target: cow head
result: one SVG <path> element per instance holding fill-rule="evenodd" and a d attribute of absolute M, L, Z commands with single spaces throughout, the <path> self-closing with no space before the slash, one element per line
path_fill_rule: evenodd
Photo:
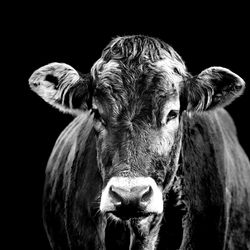
<path fill-rule="evenodd" d="M 145 217 L 150 214 L 163 214 L 163 191 L 170 188 L 177 170 L 180 152 L 182 133 L 182 112 L 203 112 L 227 105 L 243 92 L 244 82 L 240 77 L 229 70 L 221 67 L 210 67 L 194 77 L 189 74 L 181 57 L 168 45 L 158 39 L 141 36 L 128 36 L 115 38 L 103 51 L 101 58 L 94 64 L 89 74 L 81 74 L 69 65 L 61 63 L 51 63 L 35 71 L 29 79 L 30 87 L 47 102 L 63 111 L 76 115 L 91 109 L 94 115 L 93 130 L 95 130 L 96 138 L 98 166 L 103 180 L 103 189 L 101 194 L 100 209 L 102 213 L 111 213 L 114 218 L 124 220 L 131 218 Z"/>

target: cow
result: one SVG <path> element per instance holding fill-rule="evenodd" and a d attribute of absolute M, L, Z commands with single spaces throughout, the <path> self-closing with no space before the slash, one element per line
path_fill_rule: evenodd
<path fill-rule="evenodd" d="M 120 249 L 142 249 L 146 250 L 159 249 L 193 249 L 250 249 L 250 166 L 248 158 L 237 138 L 237 133 L 233 120 L 224 108 L 243 93 L 245 86 L 244 79 L 226 68 L 217 66 L 210 67 L 195 76 L 189 73 L 183 60 L 171 46 L 157 38 L 140 35 L 115 37 L 102 52 L 101 56 L 94 64 L 89 73 L 83 74 L 67 64 L 54 62 L 37 69 L 30 77 L 29 84 L 32 90 L 54 107 L 75 117 L 57 139 L 46 168 L 43 204 L 43 217 L 45 229 L 52 249 Z"/>

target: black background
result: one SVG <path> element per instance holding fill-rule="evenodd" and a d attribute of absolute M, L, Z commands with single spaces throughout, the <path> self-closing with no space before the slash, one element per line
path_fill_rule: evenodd
<path fill-rule="evenodd" d="M 113 37 L 134 34 L 142 34 L 159 38 L 170 44 L 182 57 L 191 73 L 197 74 L 204 69 L 211 66 L 222 66 L 230 69 L 242 77 L 248 86 L 250 82 L 249 64 L 247 59 L 249 54 L 249 19 L 246 11 L 248 6 L 220 5 L 211 2 L 207 5 L 183 6 L 179 3 L 175 6 L 170 6 L 168 2 L 158 4 L 150 2 L 135 7 L 133 3 L 117 3 L 115 5 L 101 6 L 97 3 L 90 5 L 78 6 L 68 3 L 60 7 L 43 4 L 34 6 L 30 5 L 23 11 L 23 6 L 15 6 L 15 12 L 11 11 L 10 22 L 5 22 L 7 47 L 3 47 L 3 51 L 8 53 L 8 61 L 7 65 L 11 72 L 8 82 L 4 83 L 9 89 L 11 95 L 5 92 L 4 97 L 8 102 L 8 115 L 5 119 L 11 122 L 7 125 L 10 129 L 6 145 L 7 153 L 4 157 L 8 163 L 3 165 L 7 170 L 7 174 L 3 174 L 4 184 L 4 205 L 10 213 L 6 214 L 7 249 L 41 249 L 48 250 L 49 246 L 42 224 L 42 197 L 45 167 L 52 148 L 59 134 L 73 118 L 69 115 L 63 114 L 50 106 L 32 92 L 28 86 L 28 79 L 34 70 L 50 62 L 65 62 L 83 73 L 88 73 L 92 65 L 100 56 L 102 50 Z M 247 86 L 244 94 L 227 108 L 237 125 L 239 140 L 250 157 L 249 134 L 248 130 L 250 123 L 248 117 L 250 106 L 250 91 Z"/>

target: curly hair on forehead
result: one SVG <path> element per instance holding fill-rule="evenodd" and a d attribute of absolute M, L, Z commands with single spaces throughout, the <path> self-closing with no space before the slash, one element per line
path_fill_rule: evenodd
<path fill-rule="evenodd" d="M 129 64 L 132 62 L 142 63 L 140 62 L 148 61 L 153 63 L 157 61 L 161 60 L 167 57 L 178 61 L 184 64 L 183 60 L 181 58 L 174 50 L 171 46 L 157 38 L 148 37 L 143 35 L 136 35 L 134 36 L 130 36 L 118 37 L 112 40 L 105 48 L 102 53 L 102 58 L 106 61 L 113 59 L 120 60 L 125 64 Z"/>
<path fill-rule="evenodd" d="M 159 111 L 163 98 L 170 96 L 174 88 L 171 82 L 173 68 L 177 65 L 183 65 L 185 69 L 184 63 L 176 52 L 168 45 L 158 39 L 140 35 L 134 36 L 118 37 L 112 40 L 107 47 L 103 50 L 101 58 L 96 61 L 91 70 L 92 75 L 96 83 L 95 96 L 102 105 L 108 110 L 113 110 L 113 118 L 124 117 L 135 120 L 145 120 L 152 121 L 152 116 L 159 116 Z M 164 64 L 170 70 L 165 70 L 163 66 L 156 63 L 167 58 Z M 154 109 L 154 115 L 151 113 Z"/>
<path fill-rule="evenodd" d="M 184 62 L 178 54 L 171 46 L 157 38 L 154 38 L 142 35 L 134 35 L 132 36 L 127 36 L 114 38 L 106 47 L 102 52 L 101 56 L 94 64 L 91 69 L 91 74 L 94 79 L 99 78 L 101 72 L 102 77 L 107 74 L 118 72 L 128 72 L 132 71 L 138 75 L 143 73 L 150 74 L 150 71 L 161 71 L 165 66 L 166 72 L 170 75 L 174 72 L 181 75 L 186 75 L 186 67 Z"/>

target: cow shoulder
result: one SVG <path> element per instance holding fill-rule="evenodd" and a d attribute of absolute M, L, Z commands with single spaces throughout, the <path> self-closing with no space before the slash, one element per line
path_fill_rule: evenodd
<path fill-rule="evenodd" d="M 199 248 L 201 242 L 207 242 L 210 248 L 208 237 L 218 244 L 214 247 L 219 249 L 223 247 L 221 240 L 225 231 L 225 224 L 223 220 L 211 220 L 212 217 L 225 218 L 225 212 L 226 198 L 225 189 L 226 185 L 224 176 L 225 176 L 223 153 L 223 136 L 215 112 L 209 112 L 187 113 L 183 113 L 183 137 L 181 157 L 182 163 L 180 167 L 183 181 L 183 198 L 188 208 L 188 215 L 185 219 L 185 225 L 192 225 L 192 229 L 185 237 L 187 241 L 191 241 L 193 245 Z"/>
<path fill-rule="evenodd" d="M 93 223 L 92 214 L 89 214 L 91 204 L 97 204 L 93 202 L 96 197 L 97 190 L 100 182 L 97 175 L 97 168 L 95 146 L 95 141 L 93 135 L 93 115 L 89 113 L 85 113 L 75 118 L 65 129 L 61 134 L 56 142 L 48 162 L 46 172 L 44 193 L 43 206 L 43 217 L 45 227 L 49 235 L 53 235 L 53 238 L 60 242 L 64 240 L 68 242 L 69 246 L 73 247 L 76 241 L 74 237 L 87 238 L 86 233 L 91 233 L 91 224 L 93 224 L 93 237 L 87 241 L 82 245 L 96 242 L 94 234 L 95 228 Z M 86 232 L 86 225 L 90 226 Z"/>
<path fill-rule="evenodd" d="M 83 152 L 85 149 L 85 143 L 89 134 L 91 120 L 89 115 L 84 114 L 75 118 L 64 130 L 60 135 L 57 140 L 55 144 L 47 164 L 45 179 L 44 198 L 44 207 L 47 203 L 51 205 L 53 203 L 58 204 L 56 205 L 63 208 L 67 193 L 72 183 L 73 169 L 73 162 L 75 161 L 79 147 Z"/>
<path fill-rule="evenodd" d="M 85 143 L 87 138 L 89 134 L 91 125 L 90 126 L 91 119 L 89 119 L 90 115 L 85 113 L 75 118 L 62 132 L 58 138 L 54 146 L 47 165 L 46 172 L 47 177 L 50 179 L 56 178 L 56 176 L 67 174 L 71 167 L 78 147 L 79 142 L 84 141 L 81 146 L 85 149 Z"/>
<path fill-rule="evenodd" d="M 223 240 L 218 236 L 229 232 L 227 237 L 237 239 L 240 243 L 242 240 L 236 235 L 242 235 L 243 238 L 249 234 L 248 221 L 243 221 L 249 213 L 250 201 L 249 203 L 250 187 L 249 181 L 250 177 L 250 166 L 248 158 L 238 141 L 235 125 L 229 114 L 223 109 L 217 109 L 213 111 L 188 114 L 184 114 L 183 119 L 183 125 L 182 170 L 184 183 L 183 193 L 188 205 L 190 214 L 187 220 L 193 225 L 192 233 L 196 239 L 198 238 L 205 242 L 208 234 L 220 244 L 223 245 Z M 210 220 L 215 217 L 220 218 L 225 218 L 222 220 Z M 192 238 L 192 235 L 188 235 L 187 238 Z M 197 229 L 194 225 L 200 225 Z M 239 226 L 244 224 L 243 228 Z"/>

